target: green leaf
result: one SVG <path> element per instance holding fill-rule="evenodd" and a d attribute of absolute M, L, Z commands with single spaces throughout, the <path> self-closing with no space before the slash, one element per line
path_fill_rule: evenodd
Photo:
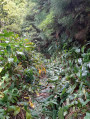
<path fill-rule="evenodd" d="M 20 111 L 20 107 L 15 107 L 14 116 L 16 116 Z"/>
<path fill-rule="evenodd" d="M 84 119 L 90 119 L 90 113 L 86 113 L 86 117 L 85 115 Z"/>
<path fill-rule="evenodd" d="M 64 88 L 62 92 L 62 96 L 65 92 L 66 94 L 66 88 Z"/>
<path fill-rule="evenodd" d="M 6 41 L 6 38 L 5 40 L 2 36 L 0 39 L 0 41 Z M 0 33 L 0 35 L 1 35 L 1 34 Z"/>
<path fill-rule="evenodd" d="M 0 36 L 10 37 L 13 33 L 14 32 L 10 32 L 4 31 L 4 34 L 0 34 Z"/>
<path fill-rule="evenodd" d="M 90 103 L 90 100 L 88 98 L 86 101 L 82 103 L 82 106 L 85 106 L 89 101 Z"/>
<path fill-rule="evenodd" d="M 2 113 L 0 115 L 0 119 L 5 119 L 5 115 L 4 117 Z"/>
<path fill-rule="evenodd" d="M 0 46 L 6 47 L 7 45 L 7 43 L 0 43 Z"/>
<path fill-rule="evenodd" d="M 0 109 L 0 113 L 4 112 L 5 110 L 4 109 Z"/>
<path fill-rule="evenodd" d="M 84 45 L 81 49 L 82 53 L 84 53 L 85 47 Z"/>
<path fill-rule="evenodd" d="M 9 112 L 14 111 L 15 110 L 15 106 L 9 106 L 7 110 Z"/>
<path fill-rule="evenodd" d="M 20 107 L 16 106 L 9 106 L 7 110 L 7 112 L 11 112 L 14 111 L 14 116 L 16 116 L 20 111 Z"/>
<path fill-rule="evenodd" d="M 58 119 L 64 119 L 63 110 L 60 106 L 58 113 Z"/>
<path fill-rule="evenodd" d="M 9 52 L 11 52 L 11 47 L 10 46 L 6 46 L 6 50 Z"/>
<path fill-rule="evenodd" d="M 4 34 L 0 34 L 0 36 L 4 36 Z"/>
<path fill-rule="evenodd" d="M 32 117 L 30 112 L 26 112 L 26 119 L 32 119 Z"/>
<path fill-rule="evenodd" d="M 53 110 L 53 119 L 56 119 L 57 115 L 57 110 Z"/>

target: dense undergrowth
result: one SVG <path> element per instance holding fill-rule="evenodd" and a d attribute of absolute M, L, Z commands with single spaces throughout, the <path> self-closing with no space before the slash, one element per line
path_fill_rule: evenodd
<path fill-rule="evenodd" d="M 74 46 L 71 49 L 67 50 L 65 49 L 59 53 L 55 59 L 51 58 L 49 64 L 47 65 L 48 83 L 52 84 L 51 85 L 50 92 L 50 97 L 47 98 L 43 105 L 43 113 L 45 113 L 45 115 L 49 115 L 51 118 L 52 119 L 56 119 L 58 116 L 58 119 L 89 119 L 90 115 L 89 111 L 90 93 L 89 89 L 90 87 L 89 78 L 90 80 L 90 71 L 89 73 L 90 67 L 90 49 L 88 49 L 85 53 L 85 47 L 87 46 L 83 46 L 82 48 Z"/>
<path fill-rule="evenodd" d="M 90 117 L 90 71 L 90 41 L 89 43 L 90 35 L 90 0 L 12 0 L 1 0 L 0 3 L 0 119 L 62 119 L 89 119 Z"/>
<path fill-rule="evenodd" d="M 41 118 L 39 114 L 44 115 L 45 119 L 83 119 L 89 119 L 90 115 L 89 109 L 90 95 L 90 89 L 89 91 L 90 86 L 89 82 L 90 74 L 90 61 L 89 63 L 90 57 L 90 49 L 86 50 L 85 51 L 86 45 L 80 48 L 80 47 L 73 46 L 72 48 L 67 49 L 65 44 L 62 51 L 59 52 L 55 55 L 50 58 L 52 59 L 45 59 L 41 54 L 36 52 L 35 48 L 35 44 L 29 40 L 24 38 L 20 38 L 18 35 L 11 32 L 4 31 L 0 36 L 0 90 L 0 119 L 10 119 L 14 118 L 18 119 L 20 118 L 25 119 L 23 118 L 30 119 L 34 118 L 36 119 Z M 38 104 L 42 106 L 41 110 L 37 114 L 37 106 L 36 108 L 34 104 L 35 100 L 34 97 L 39 95 L 39 91 L 42 90 L 41 86 L 40 81 L 43 77 L 42 78 L 43 73 L 47 75 L 47 85 L 49 85 L 50 83 L 49 97 L 45 98 L 45 100 Z"/>
<path fill-rule="evenodd" d="M 35 51 L 35 45 L 34 43 L 29 41 L 28 39 L 22 38 L 19 37 L 18 34 L 15 34 L 11 32 L 4 31 L 4 33 L 0 34 L 0 119 L 9 119 L 10 117 L 15 118 L 12 116 L 15 116 L 22 111 L 23 109 L 26 114 L 26 118 L 28 119 L 31 118 L 31 114 L 29 110 L 28 109 L 28 105 L 32 105 L 31 101 L 26 104 L 20 103 L 19 102 L 23 95 L 24 98 L 24 93 L 26 96 L 27 90 L 28 87 L 30 89 L 32 93 L 35 93 L 36 90 L 37 92 L 39 79 L 38 80 L 39 75 L 38 71 L 41 66 L 42 62 L 40 58 L 41 56 L 40 54 Z"/>

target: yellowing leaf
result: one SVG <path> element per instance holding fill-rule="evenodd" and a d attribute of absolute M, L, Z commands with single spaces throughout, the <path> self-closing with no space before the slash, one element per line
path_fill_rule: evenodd
<path fill-rule="evenodd" d="M 23 63 L 21 62 L 17 65 L 21 65 Z"/>
<path fill-rule="evenodd" d="M 23 39 L 26 41 L 28 41 L 28 39 Z"/>
<path fill-rule="evenodd" d="M 40 68 L 39 71 L 39 75 L 41 75 L 42 70 Z"/>
<path fill-rule="evenodd" d="M 39 94 L 36 90 L 36 95 L 39 96 Z"/>
<path fill-rule="evenodd" d="M 86 90 L 84 88 L 83 91 L 83 92 L 86 100 Z"/>
<path fill-rule="evenodd" d="M 44 70 L 45 73 L 46 74 L 46 70 L 44 66 L 42 69 L 43 72 Z"/>
<path fill-rule="evenodd" d="M 42 85 L 41 81 L 40 83 L 39 81 L 39 85 Z"/>
<path fill-rule="evenodd" d="M 83 91 L 84 95 L 86 92 L 84 88 Z"/>
<path fill-rule="evenodd" d="M 34 104 L 30 101 L 29 102 L 30 107 L 35 108 Z"/>
<path fill-rule="evenodd" d="M 13 37 L 18 38 L 20 36 L 17 34 Z"/>
<path fill-rule="evenodd" d="M 42 74 L 46 74 L 46 68 L 42 65 L 40 66 L 36 66 L 37 70 L 38 69 L 40 77 L 41 75 Z"/>
<path fill-rule="evenodd" d="M 31 42 L 27 43 L 25 44 L 33 45 L 33 43 Z"/>
<path fill-rule="evenodd" d="M 29 97 L 24 97 L 24 99 L 29 99 Z"/>

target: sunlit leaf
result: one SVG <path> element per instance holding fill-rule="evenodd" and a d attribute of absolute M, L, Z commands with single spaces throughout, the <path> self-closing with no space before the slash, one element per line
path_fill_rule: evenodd
<path fill-rule="evenodd" d="M 90 119 L 90 113 L 86 113 L 86 117 L 85 115 L 84 119 Z"/>
<path fill-rule="evenodd" d="M 24 99 L 29 99 L 29 97 L 24 97 Z"/>
<path fill-rule="evenodd" d="M 24 55 L 24 53 L 22 52 L 17 51 L 17 54 Z"/>
<path fill-rule="evenodd" d="M 35 108 L 35 106 L 30 100 L 29 103 L 30 107 Z"/>
<path fill-rule="evenodd" d="M 8 62 L 11 63 L 14 61 L 14 58 L 8 58 Z"/>
<path fill-rule="evenodd" d="M 0 67 L 0 74 L 2 72 L 3 68 L 4 67 Z"/>

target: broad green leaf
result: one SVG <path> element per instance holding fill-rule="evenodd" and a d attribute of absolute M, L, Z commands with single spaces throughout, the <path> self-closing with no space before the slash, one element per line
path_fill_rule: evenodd
<path fill-rule="evenodd" d="M 81 49 L 82 53 L 84 53 L 85 47 L 84 45 Z"/>
<path fill-rule="evenodd" d="M 10 37 L 13 33 L 14 32 L 9 32 L 5 31 L 4 34 L 0 34 L 0 36 Z"/>
<path fill-rule="evenodd" d="M 58 119 L 64 119 L 63 110 L 60 106 L 58 113 Z"/>
<path fill-rule="evenodd" d="M 2 37 L 1 36 L 0 41 L 6 41 L 6 39 Z"/>
<path fill-rule="evenodd" d="M 26 119 L 32 119 L 32 117 L 30 112 L 26 112 Z"/>
<path fill-rule="evenodd" d="M 86 113 L 86 117 L 85 115 L 84 119 L 90 119 L 90 113 Z"/>
<path fill-rule="evenodd" d="M 84 101 L 81 102 L 83 107 L 84 106 L 89 102 L 90 102 L 90 100 L 88 99 L 84 102 Z"/>
<path fill-rule="evenodd" d="M 62 95 L 61 93 L 62 96 L 65 92 L 66 94 L 66 89 L 65 87 L 62 91 Z"/>
<path fill-rule="evenodd" d="M 0 46 L 6 47 L 7 45 L 7 43 L 0 43 Z"/>
<path fill-rule="evenodd" d="M 0 36 L 4 36 L 4 34 L 0 34 Z"/>
<path fill-rule="evenodd" d="M 0 113 L 4 112 L 5 110 L 4 109 L 0 109 Z"/>
<path fill-rule="evenodd" d="M 20 107 L 15 107 L 14 114 L 15 117 L 20 111 Z"/>
<path fill-rule="evenodd" d="M 3 113 L 0 113 L 0 119 L 5 119 L 5 115 L 4 117 Z"/>
<path fill-rule="evenodd" d="M 4 58 L 0 56 L 0 60 L 3 60 Z"/>
<path fill-rule="evenodd" d="M 9 112 L 14 111 L 16 108 L 16 106 L 9 106 L 7 110 Z"/>
<path fill-rule="evenodd" d="M 10 46 L 6 46 L 6 50 L 9 52 L 11 52 L 11 47 Z"/>
<path fill-rule="evenodd" d="M 57 117 L 57 110 L 53 110 L 53 119 L 56 119 Z"/>

